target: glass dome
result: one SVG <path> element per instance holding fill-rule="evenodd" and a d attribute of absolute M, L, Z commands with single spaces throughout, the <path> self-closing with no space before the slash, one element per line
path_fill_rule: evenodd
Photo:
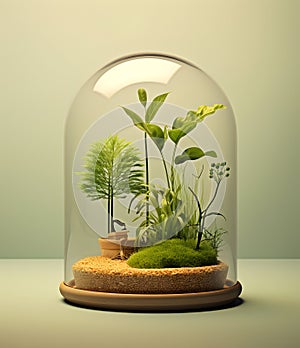
<path fill-rule="evenodd" d="M 108 64 L 91 77 L 80 90 L 73 103 L 65 126 L 65 278 L 61 286 L 62 295 L 72 302 L 102 308 L 150 309 L 168 308 L 168 299 L 175 294 L 181 294 L 181 298 L 170 307 L 177 309 L 199 308 L 229 303 L 239 296 L 241 288 L 236 275 L 237 202 L 236 127 L 232 108 L 224 93 L 212 79 L 195 65 L 176 57 L 154 54 L 139 54 L 125 57 Z M 154 293 L 159 303 L 151 303 Z M 215 298 L 209 297 L 209 293 L 215 293 Z"/>

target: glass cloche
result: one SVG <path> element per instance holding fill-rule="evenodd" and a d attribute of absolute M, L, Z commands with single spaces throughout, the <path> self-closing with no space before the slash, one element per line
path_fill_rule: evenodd
<path fill-rule="evenodd" d="M 223 92 L 209 76 L 193 64 L 176 57 L 157 54 L 138 54 L 121 58 L 108 64 L 92 76 L 80 90 L 73 103 L 66 123 L 65 134 L 65 278 L 60 287 L 61 293 L 67 300 L 76 304 L 103 309 L 156 311 L 161 310 L 187 310 L 221 306 L 233 303 L 242 291 L 236 273 L 237 206 L 236 124 L 231 106 Z"/>

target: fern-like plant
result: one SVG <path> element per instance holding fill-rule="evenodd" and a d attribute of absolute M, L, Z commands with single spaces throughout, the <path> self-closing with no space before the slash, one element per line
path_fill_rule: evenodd
<path fill-rule="evenodd" d="M 99 141 L 92 144 L 84 160 L 84 165 L 85 171 L 78 173 L 81 177 L 80 188 L 87 196 L 91 201 L 103 199 L 107 200 L 107 209 L 108 215 L 107 219 L 108 233 L 114 232 L 114 198 L 125 198 L 127 194 L 131 193 L 136 194 L 145 190 L 143 165 L 140 159 L 138 149 L 128 142 L 115 135 L 109 137 L 103 141 Z"/>

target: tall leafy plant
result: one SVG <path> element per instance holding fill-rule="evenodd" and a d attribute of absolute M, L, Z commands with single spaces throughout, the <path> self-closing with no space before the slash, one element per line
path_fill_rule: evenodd
<path fill-rule="evenodd" d="M 121 107 L 131 119 L 134 125 L 138 128 L 144 132 L 145 155 L 146 171 L 146 185 L 150 186 L 149 185 L 149 161 L 148 152 L 147 137 L 150 137 L 157 147 L 161 155 L 166 175 L 168 187 L 170 187 L 170 185 L 166 162 L 163 152 L 162 152 L 167 139 L 167 135 L 166 126 L 163 130 L 160 126 L 152 123 L 152 121 L 159 110 L 165 101 L 169 93 L 166 93 L 156 96 L 153 100 L 148 107 L 147 93 L 145 89 L 138 89 L 138 97 L 140 102 L 144 108 L 144 116 L 143 118 L 132 110 L 125 107 Z"/>
<path fill-rule="evenodd" d="M 214 113 L 219 109 L 225 108 L 224 104 L 216 104 L 212 106 L 201 105 L 196 111 L 188 111 L 185 117 L 176 117 L 173 122 L 171 129 L 168 129 L 168 125 L 165 125 L 163 129 L 158 125 L 151 122 L 165 101 L 169 93 L 165 93 L 157 96 L 153 100 L 147 109 L 147 91 L 139 88 L 138 93 L 139 100 L 145 109 L 145 114 L 144 119 L 134 111 L 125 107 L 121 107 L 131 119 L 136 127 L 145 132 L 144 136 L 145 148 L 146 174 L 146 183 L 149 187 L 149 166 L 147 142 L 147 135 L 151 138 L 157 147 L 160 153 L 165 171 L 168 188 L 175 192 L 175 164 L 180 164 L 185 162 L 188 160 L 196 160 L 206 156 L 216 157 L 216 153 L 213 151 L 204 152 L 201 148 L 195 146 L 185 149 L 182 154 L 175 157 L 180 140 L 193 130 L 201 122 L 208 116 Z M 171 173 L 169 173 L 163 151 L 164 146 L 168 138 L 174 143 L 174 147 L 170 167 Z"/>
<path fill-rule="evenodd" d="M 108 232 L 114 232 L 114 198 L 125 198 L 127 194 L 131 193 L 136 194 L 145 191 L 143 163 L 141 161 L 138 150 L 130 143 L 115 135 L 109 137 L 103 141 L 99 141 L 92 144 L 85 157 L 83 166 L 86 171 L 78 173 L 81 177 L 80 186 L 81 190 L 86 193 L 87 197 L 93 201 L 103 199 L 107 200 L 107 220 Z"/>
<path fill-rule="evenodd" d="M 184 225 L 186 222 L 183 215 L 182 202 L 178 197 L 182 185 L 175 177 L 175 166 L 190 161 L 197 160 L 205 156 L 216 157 L 215 151 L 204 151 L 199 147 L 195 146 L 187 148 L 180 154 L 176 156 L 181 139 L 186 136 L 201 122 L 208 116 L 213 114 L 220 109 L 225 108 L 224 104 L 216 104 L 212 106 L 200 105 L 197 110 L 191 110 L 183 117 L 176 117 L 170 129 L 168 125 L 162 127 L 152 123 L 155 116 L 165 101 L 169 93 L 166 93 L 156 96 L 149 105 L 146 89 L 138 89 L 138 97 L 140 102 L 144 108 L 144 117 L 142 117 L 132 110 L 125 107 L 122 107 L 125 112 L 131 119 L 133 123 L 136 127 L 144 132 L 145 155 L 146 175 L 146 186 L 148 189 L 146 200 L 141 200 L 137 210 L 140 217 L 144 215 L 140 207 L 146 207 L 146 219 L 141 224 L 138 230 L 146 231 L 148 232 L 154 230 L 154 225 L 159 225 L 162 231 L 159 235 L 164 236 L 168 234 L 165 230 L 167 227 Z M 149 165 L 147 141 L 148 136 L 153 141 L 160 153 L 165 172 L 167 187 L 164 191 L 154 189 L 154 187 L 149 185 Z M 163 150 L 166 142 L 169 138 L 174 144 L 170 166 L 170 169 L 168 169 Z M 153 203 L 153 197 L 157 198 L 154 208 L 154 213 L 149 213 L 149 205 Z M 160 202 L 157 200 L 160 196 Z"/>
<path fill-rule="evenodd" d="M 138 89 L 138 98 L 144 109 L 144 115 L 143 119 L 137 114 L 133 111 L 127 108 L 123 107 L 123 109 L 133 122 L 135 126 L 144 131 L 144 140 L 145 162 L 145 171 L 146 179 L 145 183 L 148 190 L 146 197 L 146 225 L 149 226 L 149 184 L 150 180 L 149 175 L 149 164 L 148 145 L 147 138 L 150 137 L 154 142 L 162 155 L 165 171 L 167 171 L 166 164 L 165 160 L 162 153 L 162 150 L 164 146 L 165 137 L 164 133 L 160 127 L 151 123 L 155 116 L 167 97 L 169 93 L 166 93 L 159 95 L 153 99 L 149 106 L 147 106 L 147 94 L 146 90 L 142 89 Z"/>

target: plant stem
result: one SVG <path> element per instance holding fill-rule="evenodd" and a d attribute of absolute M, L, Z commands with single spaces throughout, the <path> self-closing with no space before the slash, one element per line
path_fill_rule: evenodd
<path fill-rule="evenodd" d="M 168 188 L 171 189 L 170 181 L 169 176 L 169 174 L 167 168 L 166 162 L 163 154 L 162 151 L 160 151 L 163 163 L 166 176 Z"/>
<path fill-rule="evenodd" d="M 114 228 L 113 223 L 113 182 L 112 177 L 109 177 L 108 188 L 108 233 L 113 232 Z"/>
<path fill-rule="evenodd" d="M 220 179 L 218 182 L 217 180 L 217 183 L 215 191 L 213 196 L 211 200 L 208 205 L 203 212 L 203 216 L 201 230 L 205 229 L 204 228 L 204 225 L 206 217 L 208 210 L 212 204 L 216 197 L 218 192 L 221 181 Z"/>
<path fill-rule="evenodd" d="M 146 226 L 149 226 L 149 164 L 148 151 L 147 138 L 147 134 L 145 131 L 144 135 L 144 139 L 145 155 L 146 174 L 146 185 L 147 189 L 146 200 Z"/>
<path fill-rule="evenodd" d="M 205 215 L 206 213 L 212 204 L 215 199 L 217 195 L 218 191 L 221 181 L 218 181 L 216 187 L 214 194 L 211 200 L 208 205 L 205 209 L 205 211 L 204 209 Z"/>
<path fill-rule="evenodd" d="M 107 232 L 110 233 L 110 224 L 111 220 L 110 207 L 110 199 L 106 200 L 108 201 L 108 207 L 107 205 L 108 212 L 107 216 L 108 218 L 107 222 L 108 224 L 108 228 Z"/>
<path fill-rule="evenodd" d="M 177 144 L 175 144 L 172 155 L 171 162 L 171 178 L 170 176 L 171 182 L 171 187 L 174 192 L 175 190 L 175 170 L 174 166 L 175 162 L 175 156 L 177 148 Z"/>
<path fill-rule="evenodd" d="M 113 202 L 114 204 L 113 199 L 113 192 L 111 195 L 111 212 L 110 216 L 111 220 L 111 232 L 115 232 L 113 220 L 114 212 L 114 207 Z"/>
<path fill-rule="evenodd" d="M 193 195 L 197 203 L 198 208 L 199 212 L 199 216 L 197 226 L 198 224 L 198 232 L 197 239 L 196 250 L 199 250 L 200 246 L 201 238 L 202 240 L 203 231 L 203 227 L 201 225 L 202 215 L 202 211 L 200 202 L 195 192 L 189 187 L 189 189 Z"/>

